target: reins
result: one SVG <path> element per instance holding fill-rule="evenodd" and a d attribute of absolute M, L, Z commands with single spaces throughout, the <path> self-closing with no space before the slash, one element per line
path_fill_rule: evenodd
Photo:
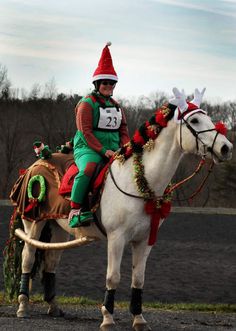
<path fill-rule="evenodd" d="M 201 183 L 198 187 L 188 198 L 182 199 L 171 199 L 174 201 L 190 201 L 199 193 L 200 193 L 208 178 L 212 171 L 214 165 L 214 161 L 212 161 L 208 169 L 207 175 L 204 178 Z M 194 171 L 192 175 L 191 175 L 185 179 L 174 185 L 166 192 L 169 193 L 170 193 L 177 189 L 182 185 L 188 181 L 192 178 L 197 174 L 199 173 L 202 167 L 205 163 L 205 159 L 201 159 L 201 160 L 195 171 Z"/>
<path fill-rule="evenodd" d="M 143 199 L 143 197 L 136 195 L 126 192 L 120 188 L 115 180 L 113 173 L 111 169 L 111 164 L 108 169 L 109 169 L 109 172 L 111 176 L 113 182 L 117 189 L 124 194 L 130 197 L 141 199 Z"/>
<path fill-rule="evenodd" d="M 155 198 L 160 200 L 164 198 L 169 195 L 177 189 L 178 189 L 184 184 L 190 180 L 196 175 L 199 173 L 205 163 L 205 159 L 203 158 L 202 158 L 199 163 L 194 172 L 186 178 L 173 185 L 169 188 L 167 189 L 165 193 L 161 196 Z M 190 197 L 182 200 L 181 201 L 187 200 L 191 200 L 201 191 L 209 176 L 212 171 L 214 164 L 214 162 L 212 162 L 208 170 L 207 174 L 199 186 Z M 144 199 L 142 196 L 136 195 L 126 192 L 119 187 L 115 179 L 110 165 L 109 167 L 109 172 L 111 176 L 113 182 L 117 189 L 122 193 L 130 197 L 140 199 Z M 151 197 L 146 200 L 151 200 L 154 198 L 152 197 Z"/>

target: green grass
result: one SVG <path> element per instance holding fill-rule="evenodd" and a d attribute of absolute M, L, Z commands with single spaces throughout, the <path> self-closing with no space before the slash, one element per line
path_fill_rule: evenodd
<path fill-rule="evenodd" d="M 195 311 L 220 313 L 236 313 L 236 304 L 217 304 L 195 303 L 172 303 L 174 304 L 157 302 L 153 303 L 146 303 L 144 302 L 143 306 L 145 310 L 146 309 L 162 310 L 175 311 Z M 57 299 L 58 303 L 62 305 L 70 305 L 93 306 L 101 306 L 102 301 L 98 301 L 94 300 L 84 297 L 72 297 L 58 296 Z M 17 298 L 11 302 L 4 297 L 4 293 L 0 291 L 0 304 L 6 305 L 10 303 L 17 304 Z M 33 303 L 40 303 L 40 304 L 44 303 L 42 295 L 37 294 L 31 296 L 30 299 Z M 115 307 L 119 308 L 129 309 L 129 302 L 116 302 Z"/>

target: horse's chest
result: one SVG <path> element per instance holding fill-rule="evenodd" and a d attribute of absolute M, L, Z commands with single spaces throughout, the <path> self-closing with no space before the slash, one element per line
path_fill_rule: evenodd
<path fill-rule="evenodd" d="M 150 231 L 150 221 L 145 218 L 146 219 L 141 219 L 135 222 L 134 222 L 133 226 L 129 228 L 128 233 L 129 231 L 130 240 L 133 241 L 141 241 L 146 239 L 147 238 Z"/>

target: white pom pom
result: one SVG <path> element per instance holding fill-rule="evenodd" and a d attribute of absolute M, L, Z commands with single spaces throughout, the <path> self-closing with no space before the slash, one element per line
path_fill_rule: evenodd
<path fill-rule="evenodd" d="M 111 46 L 112 44 L 109 40 L 107 43 L 107 46 Z"/>

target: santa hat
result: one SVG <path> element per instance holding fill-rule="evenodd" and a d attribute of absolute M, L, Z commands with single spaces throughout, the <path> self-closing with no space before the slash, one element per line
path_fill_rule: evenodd
<path fill-rule="evenodd" d="M 111 42 L 107 42 L 107 43 L 102 52 L 101 57 L 99 61 L 98 66 L 93 75 L 92 82 L 102 79 L 108 79 L 116 81 L 118 81 L 118 77 L 114 69 L 110 52 L 109 48 L 108 48 L 111 44 Z"/>

